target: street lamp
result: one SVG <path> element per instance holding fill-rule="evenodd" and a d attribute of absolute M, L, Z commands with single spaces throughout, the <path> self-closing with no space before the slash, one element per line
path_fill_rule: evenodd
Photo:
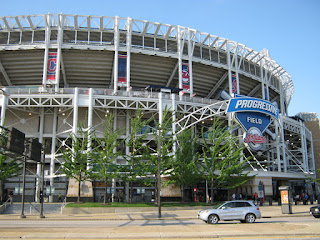
<path fill-rule="evenodd" d="M 23 156 L 23 183 L 22 194 L 21 207 L 21 211 L 20 218 L 26 218 L 26 216 L 24 215 L 24 211 L 25 195 L 25 188 L 26 172 L 26 163 L 27 161 L 25 151 L 26 153 L 26 147 L 27 147 L 25 143 L 25 150 Z"/>
<path fill-rule="evenodd" d="M 160 195 L 161 189 L 161 134 L 161 128 L 159 125 L 158 130 L 158 164 L 157 181 L 157 191 L 158 209 L 158 218 L 161 218 L 161 193 Z"/>
<path fill-rule="evenodd" d="M 39 218 L 45 218 L 45 216 L 43 214 L 43 210 L 44 194 L 43 195 L 44 187 L 44 173 L 45 163 L 45 159 L 43 151 L 41 151 L 41 161 L 42 159 L 41 164 L 41 182 L 40 199 L 40 213 Z"/>

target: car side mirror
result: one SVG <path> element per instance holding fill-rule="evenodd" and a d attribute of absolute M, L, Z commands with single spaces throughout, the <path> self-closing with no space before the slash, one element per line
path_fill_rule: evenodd
<path fill-rule="evenodd" d="M 221 210 L 225 210 L 227 208 L 223 207 L 222 206 Z"/>

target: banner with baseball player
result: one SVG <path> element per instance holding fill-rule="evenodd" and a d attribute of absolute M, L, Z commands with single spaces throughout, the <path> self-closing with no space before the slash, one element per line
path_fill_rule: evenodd
<path fill-rule="evenodd" d="M 189 91 L 190 89 L 190 79 L 189 68 L 189 64 L 187 63 L 182 63 L 182 87 L 183 91 Z"/>
<path fill-rule="evenodd" d="M 57 77 L 56 79 L 57 72 L 56 74 L 57 68 L 57 52 L 49 52 L 48 55 L 47 75 L 47 80 L 46 78 L 47 84 L 56 84 L 57 82 Z"/>
<path fill-rule="evenodd" d="M 125 86 L 127 82 L 127 56 L 125 55 L 119 55 L 118 58 L 118 86 Z"/>
<path fill-rule="evenodd" d="M 235 74 L 232 74 L 232 92 L 233 94 L 237 94 L 237 78 Z"/>

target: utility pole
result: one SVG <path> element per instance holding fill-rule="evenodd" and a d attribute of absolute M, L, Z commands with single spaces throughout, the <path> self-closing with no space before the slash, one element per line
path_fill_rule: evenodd
<path fill-rule="evenodd" d="M 24 214 L 24 210 L 25 194 L 25 186 L 26 170 L 26 161 L 27 163 L 26 156 L 26 152 L 27 144 L 25 144 L 25 150 L 23 156 L 23 183 L 22 194 L 21 207 L 21 211 L 20 218 L 26 218 L 26 216 Z"/>
<path fill-rule="evenodd" d="M 159 125 L 158 130 L 158 164 L 157 181 L 157 189 L 158 207 L 158 218 L 161 218 L 161 185 L 161 134 L 161 128 Z"/>
<path fill-rule="evenodd" d="M 45 218 L 45 216 L 43 214 L 43 207 L 44 197 L 43 193 L 44 189 L 44 172 L 45 164 L 45 160 L 44 155 L 42 150 L 41 152 L 41 159 L 42 157 L 41 165 L 42 169 L 41 170 L 41 182 L 40 199 L 40 213 L 39 218 Z"/>

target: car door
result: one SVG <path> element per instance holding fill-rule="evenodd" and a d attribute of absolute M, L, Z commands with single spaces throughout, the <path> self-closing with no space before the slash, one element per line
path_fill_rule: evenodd
<path fill-rule="evenodd" d="M 234 206 L 235 206 L 234 202 L 229 202 L 223 205 L 219 208 L 219 216 L 221 220 L 230 220 L 234 219 L 235 215 L 235 210 Z"/>
<path fill-rule="evenodd" d="M 244 202 L 235 202 L 234 205 L 234 219 L 242 219 L 244 218 L 244 214 L 246 210 L 246 203 Z"/>

